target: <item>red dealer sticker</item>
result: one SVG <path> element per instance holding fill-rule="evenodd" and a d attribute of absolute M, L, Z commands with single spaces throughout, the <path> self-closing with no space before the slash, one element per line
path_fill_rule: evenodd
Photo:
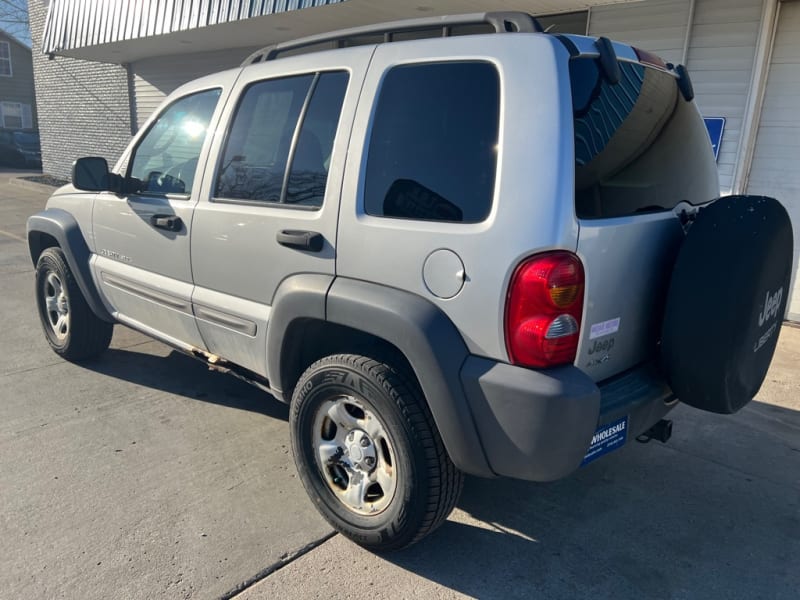
<path fill-rule="evenodd" d="M 606 454 L 623 446 L 627 440 L 628 417 L 626 416 L 611 423 L 605 424 L 598 428 L 594 434 L 587 452 L 580 466 L 585 465 Z"/>

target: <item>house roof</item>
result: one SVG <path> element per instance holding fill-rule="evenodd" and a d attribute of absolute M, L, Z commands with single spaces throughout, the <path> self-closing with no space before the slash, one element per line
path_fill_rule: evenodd
<path fill-rule="evenodd" d="M 28 52 L 32 52 L 31 48 L 27 45 L 22 42 L 14 36 L 8 32 L 1 28 L 0 29 L 0 37 L 7 39 L 9 41 L 14 43 L 22 48 Z"/>

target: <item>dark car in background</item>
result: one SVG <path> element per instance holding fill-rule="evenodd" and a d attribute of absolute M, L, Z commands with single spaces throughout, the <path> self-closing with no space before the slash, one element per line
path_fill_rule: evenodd
<path fill-rule="evenodd" d="M 23 168 L 37 168 L 41 167 L 41 150 L 39 133 L 36 131 L 25 131 L 0 129 L 0 164 Z"/>

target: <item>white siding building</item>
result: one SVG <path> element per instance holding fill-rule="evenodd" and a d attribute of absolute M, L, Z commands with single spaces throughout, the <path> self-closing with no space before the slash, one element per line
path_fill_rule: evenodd
<path fill-rule="evenodd" d="M 35 65 L 45 171 L 66 177 L 72 160 L 78 155 L 104 153 L 112 160 L 120 153 L 128 136 L 144 123 L 167 93 L 192 78 L 238 65 L 252 50 L 269 44 L 324 31 L 407 17 L 498 10 L 522 10 L 542 17 L 543 24 L 559 32 L 582 33 L 624 41 L 650 51 L 675 64 L 686 64 L 692 77 L 698 104 L 705 117 L 724 117 L 725 127 L 718 159 L 721 193 L 756 193 L 780 198 L 794 220 L 796 240 L 800 238 L 800 157 L 800 0 L 464 0 L 427 2 L 384 0 L 151 0 L 142 4 L 127 0 L 85 1 L 81 2 L 29 0 L 36 58 Z M 793 284 L 788 311 L 788 318 L 800 321 L 800 282 L 796 276 L 800 257 L 800 244 L 796 241 Z M 69 105 L 74 117 L 66 120 L 56 113 Z"/>

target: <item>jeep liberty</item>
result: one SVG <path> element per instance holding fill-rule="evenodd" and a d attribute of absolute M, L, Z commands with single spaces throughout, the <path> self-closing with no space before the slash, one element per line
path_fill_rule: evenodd
<path fill-rule="evenodd" d="M 637 438 L 667 440 L 671 424 L 663 418 L 680 401 L 706 411 L 732 414 L 752 399 L 761 385 L 775 349 L 789 289 L 793 232 L 786 211 L 774 198 L 720 195 L 715 160 L 685 67 L 667 64 L 648 52 L 603 38 L 547 34 L 525 13 L 489 13 L 410 20 L 330 33 L 264 48 L 239 67 L 190 82 L 168 96 L 111 170 L 103 158 L 81 158 L 74 165 L 72 183 L 54 192 L 44 211 L 28 219 L 28 242 L 36 271 L 35 293 L 44 333 L 54 351 L 71 362 L 92 359 L 108 348 L 115 322 L 139 330 L 208 364 L 248 381 L 289 404 L 293 454 L 302 482 L 316 507 L 337 530 L 368 549 L 391 550 L 411 545 L 443 523 L 458 500 L 464 474 L 551 482 Z"/>

